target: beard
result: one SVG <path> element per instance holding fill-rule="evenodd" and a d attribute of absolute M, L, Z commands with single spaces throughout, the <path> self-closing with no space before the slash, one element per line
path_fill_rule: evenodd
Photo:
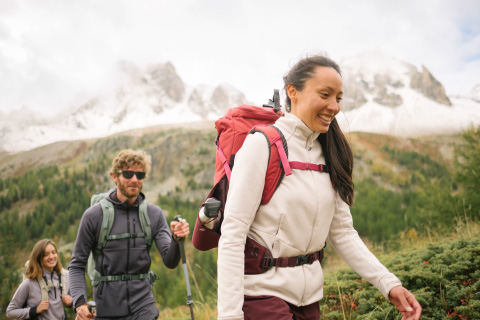
<path fill-rule="evenodd" d="M 131 199 L 132 198 L 137 198 L 143 187 L 143 185 L 141 184 L 125 183 L 123 183 L 119 181 L 118 185 L 117 183 L 117 188 L 121 193 L 124 196 Z M 134 190 L 130 190 L 129 191 L 128 186 L 135 186 L 139 189 Z"/>

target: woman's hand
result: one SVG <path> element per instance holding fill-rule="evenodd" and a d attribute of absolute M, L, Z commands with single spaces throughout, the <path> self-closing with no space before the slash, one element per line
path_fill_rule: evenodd
<path fill-rule="evenodd" d="M 178 238 L 186 238 L 189 234 L 190 231 L 188 222 L 184 219 L 183 218 L 181 222 L 175 221 L 170 222 L 171 231 L 174 237 L 175 241 L 178 241 Z"/>
<path fill-rule="evenodd" d="M 422 310 L 422 309 L 415 297 L 412 293 L 402 286 L 398 286 L 391 289 L 389 293 L 389 299 L 396 307 L 402 315 L 402 320 L 419 320 Z"/>
<path fill-rule="evenodd" d="M 39 305 L 38 305 L 36 309 L 36 313 L 39 314 L 48 309 L 49 305 L 49 301 L 41 301 Z"/>
<path fill-rule="evenodd" d="M 62 296 L 62 300 L 65 306 L 70 307 L 72 304 L 72 299 L 70 295 L 64 295 L 66 296 Z"/>

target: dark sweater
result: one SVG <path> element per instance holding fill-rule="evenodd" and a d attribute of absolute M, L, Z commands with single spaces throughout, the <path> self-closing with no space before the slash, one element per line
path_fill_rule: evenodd
<path fill-rule="evenodd" d="M 138 280 L 107 282 L 100 282 L 98 286 L 94 288 L 94 300 L 97 305 L 97 317 L 120 317 L 132 314 L 146 306 L 155 303 L 149 279 Z M 88 302 L 86 291 L 85 270 L 90 252 L 97 244 L 103 217 L 102 209 L 100 204 L 96 204 L 85 211 L 81 220 L 69 268 L 70 274 L 70 287 L 74 308 Z M 96 261 L 96 268 L 103 275 L 141 274 L 148 273 L 151 263 L 150 256 L 143 238 L 109 240 Z M 156 245 L 165 265 L 172 269 L 176 267 L 180 260 L 179 246 L 173 241 L 169 226 L 164 215 L 159 207 L 149 203 L 147 210 L 151 224 L 152 238 Z M 114 204 L 115 218 L 110 234 L 135 233 L 142 233 L 139 215 L 139 205 L 146 197 L 141 193 L 134 204 L 122 203 L 116 198 L 116 188 L 109 191 L 107 199 Z"/>

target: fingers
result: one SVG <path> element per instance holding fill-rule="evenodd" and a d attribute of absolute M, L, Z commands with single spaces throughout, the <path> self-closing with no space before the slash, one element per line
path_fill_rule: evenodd
<path fill-rule="evenodd" d="M 412 319 L 416 320 L 420 318 L 422 310 L 421 306 L 412 293 L 407 290 L 406 300 L 407 300 L 410 306 L 412 306 L 413 310 L 413 313 L 411 319 Z"/>
<path fill-rule="evenodd" d="M 90 313 L 86 305 L 85 305 L 83 306 L 82 306 L 77 309 L 77 313 L 76 320 L 88 320 L 97 316 L 94 314 Z"/>
<path fill-rule="evenodd" d="M 183 218 L 180 222 L 174 221 L 171 222 L 171 231 L 179 238 L 186 238 L 189 234 L 190 230 L 188 222 L 184 219 Z"/>
<path fill-rule="evenodd" d="M 398 286 L 391 289 L 389 295 L 391 302 L 395 305 L 402 315 L 402 319 L 409 320 L 419 320 L 422 310 L 420 305 L 413 294 L 402 286 Z"/>
<path fill-rule="evenodd" d="M 70 295 L 65 295 L 67 296 L 63 296 L 62 299 L 63 303 L 67 306 L 70 306 L 72 303 L 72 299 Z"/>
<path fill-rule="evenodd" d="M 49 305 L 49 301 L 41 301 L 37 307 L 36 312 L 37 313 L 41 313 L 46 310 L 48 310 Z"/>

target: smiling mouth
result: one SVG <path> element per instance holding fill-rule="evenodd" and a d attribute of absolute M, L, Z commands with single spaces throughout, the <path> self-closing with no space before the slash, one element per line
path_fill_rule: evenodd
<path fill-rule="evenodd" d="M 333 120 L 334 116 L 324 115 L 319 115 L 319 118 L 328 122 L 331 122 Z"/>

